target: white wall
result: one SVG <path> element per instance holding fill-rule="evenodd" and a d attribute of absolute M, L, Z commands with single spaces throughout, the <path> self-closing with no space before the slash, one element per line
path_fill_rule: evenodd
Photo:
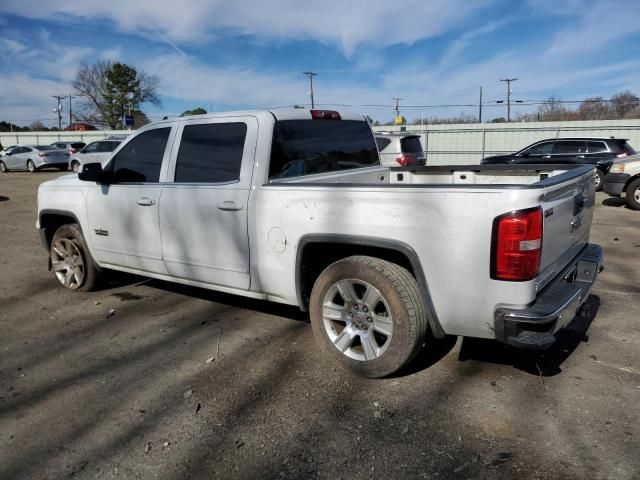
<path fill-rule="evenodd" d="M 581 121 L 561 122 L 531 122 L 525 123 L 426 125 L 407 125 L 405 130 L 421 134 L 423 146 L 427 152 L 427 164 L 432 165 L 457 164 L 477 164 L 484 156 L 513 152 L 539 140 L 560 137 L 612 137 L 629 139 L 631 146 L 640 151 L 640 119 L 628 120 Z M 400 127 L 374 127 L 374 131 L 399 131 Z"/>
<path fill-rule="evenodd" d="M 106 138 L 112 135 L 126 135 L 132 133 L 132 131 L 124 130 L 98 130 L 100 131 L 54 132 L 13 132 L 15 133 L 3 132 L 0 133 L 0 142 L 5 148 L 11 145 L 18 144 L 27 144 L 46 145 L 58 141 L 81 141 L 85 143 Z"/>

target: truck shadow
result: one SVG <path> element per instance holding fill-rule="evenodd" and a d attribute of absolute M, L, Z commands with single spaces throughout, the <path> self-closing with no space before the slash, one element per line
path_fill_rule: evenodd
<path fill-rule="evenodd" d="M 602 204 L 609 207 L 624 207 L 628 208 L 627 205 L 626 200 L 622 198 L 614 197 L 610 197 L 603 200 Z"/>
<path fill-rule="evenodd" d="M 599 296 L 591 295 L 587 301 L 589 308 L 587 316 L 578 315 L 563 329 L 556 334 L 556 341 L 550 348 L 540 351 L 520 349 L 492 340 L 469 338 L 464 338 L 460 350 L 459 357 L 460 361 L 472 360 L 511 366 L 531 375 L 546 377 L 554 376 L 562 372 L 561 366 L 582 342 L 588 342 L 589 338 L 587 332 L 598 311 L 601 302 Z"/>
<path fill-rule="evenodd" d="M 144 283 L 149 287 L 190 297 L 217 303 L 225 305 L 254 311 L 271 315 L 280 316 L 288 319 L 305 322 L 309 321 L 309 314 L 301 311 L 298 307 L 267 301 L 254 299 L 190 286 L 152 279 Z"/>
<path fill-rule="evenodd" d="M 8 197 L 0 195 L 0 202 L 8 201 L 11 199 Z"/>

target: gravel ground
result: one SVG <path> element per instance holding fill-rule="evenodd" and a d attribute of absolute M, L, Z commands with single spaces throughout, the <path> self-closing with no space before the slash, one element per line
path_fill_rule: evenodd
<path fill-rule="evenodd" d="M 599 193 L 591 239 L 605 247 L 606 266 L 590 299 L 592 315 L 576 318 L 551 349 L 539 354 L 512 349 L 494 342 L 456 338 L 431 345 L 410 368 L 393 378 L 378 381 L 358 378 L 336 366 L 315 344 L 305 315 L 292 308 L 134 277 L 114 276 L 102 290 L 88 294 L 65 291 L 46 268 L 46 256 L 34 229 L 37 185 L 58 173 L 13 173 L 0 176 L 0 355 L 0 479 L 81 478 L 163 478 L 329 478 L 333 479 L 400 478 L 546 478 L 640 479 L 640 214 Z"/>

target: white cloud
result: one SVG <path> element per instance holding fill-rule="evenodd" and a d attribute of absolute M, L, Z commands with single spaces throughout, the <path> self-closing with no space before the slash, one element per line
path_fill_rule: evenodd
<path fill-rule="evenodd" d="M 107 19 L 113 21 L 121 31 L 164 37 L 175 43 L 188 42 L 202 43 L 217 33 L 230 33 L 270 39 L 310 39 L 329 44 L 338 44 L 347 55 L 351 54 L 358 45 L 369 44 L 384 46 L 401 43 L 408 44 L 446 32 L 454 26 L 459 29 L 464 21 L 493 0 L 405 0 L 401 5 L 385 0 L 354 0 L 347 2 L 340 0 L 325 0 L 321 2 L 305 2 L 303 7 L 298 0 L 289 0 L 228 2 L 223 0 L 205 1 L 192 1 L 182 5 L 172 0 L 160 0 L 152 2 L 132 2 L 128 0 L 113 0 L 106 2 L 89 2 L 85 0 L 53 0 L 46 2 L 38 0 L 4 0 L 0 6 L 0 12 L 31 18 L 50 20 L 64 15 L 88 19 Z"/>

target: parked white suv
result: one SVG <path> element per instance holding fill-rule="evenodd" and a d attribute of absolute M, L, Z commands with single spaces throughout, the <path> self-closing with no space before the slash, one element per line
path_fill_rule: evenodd
<path fill-rule="evenodd" d="M 376 141 L 380 154 L 381 164 L 388 167 L 409 166 L 414 166 L 425 165 L 425 153 L 421 142 L 420 135 L 405 133 L 407 132 L 375 132 Z"/>
<path fill-rule="evenodd" d="M 37 225 L 49 256 L 49 264 L 62 286 L 74 290 L 91 290 L 102 269 L 108 268 L 259 299 L 294 305 L 308 311 L 316 340 L 343 365 L 369 378 L 390 375 L 411 360 L 424 346 L 447 334 L 490 338 L 524 348 L 546 348 L 554 342 L 556 332 L 569 323 L 586 300 L 604 260 L 601 247 L 588 243 L 595 196 L 592 166 L 463 166 L 382 168 L 371 129 L 365 117 L 326 110 L 278 109 L 270 111 L 233 112 L 185 117 L 147 125 L 126 140 L 105 164 L 87 163 L 78 175 L 68 175 L 39 185 Z"/>
<path fill-rule="evenodd" d="M 87 145 L 80 151 L 72 155 L 69 161 L 69 169 L 75 173 L 78 173 L 82 165 L 86 163 L 102 162 L 110 158 L 111 154 L 122 142 L 124 138 L 110 138 L 103 140 L 95 141 Z"/>

